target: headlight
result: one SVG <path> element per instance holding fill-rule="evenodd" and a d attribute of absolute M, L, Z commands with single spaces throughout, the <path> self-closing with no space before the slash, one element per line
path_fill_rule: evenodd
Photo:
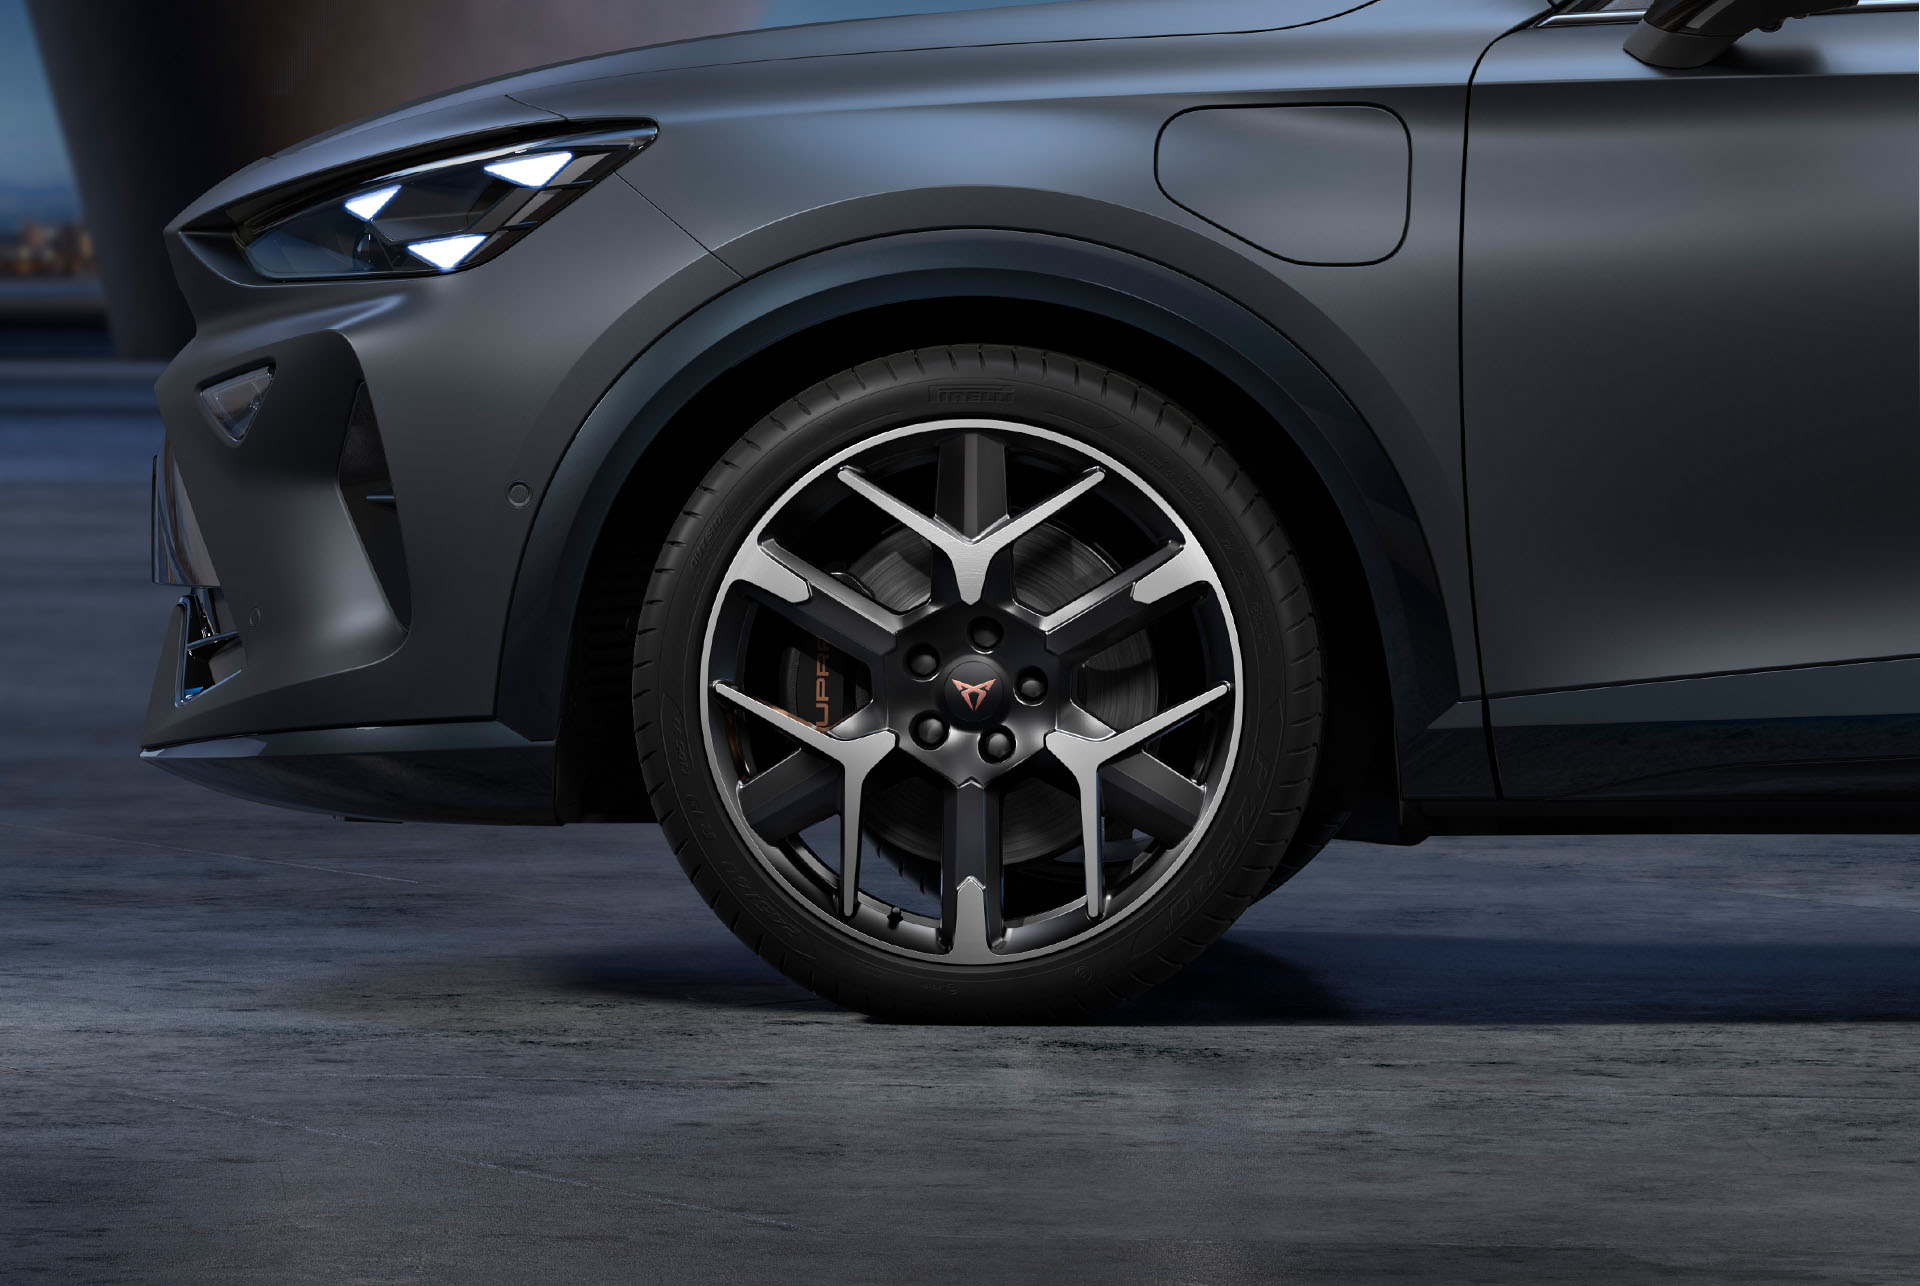
<path fill-rule="evenodd" d="M 314 200 L 312 190 L 292 213 L 284 206 L 237 227 L 235 238 L 254 271 L 274 279 L 433 275 L 470 267 L 493 257 L 613 171 L 653 140 L 658 131 L 647 127 L 571 135 L 479 151 L 358 178 L 344 175 L 323 199 Z"/>

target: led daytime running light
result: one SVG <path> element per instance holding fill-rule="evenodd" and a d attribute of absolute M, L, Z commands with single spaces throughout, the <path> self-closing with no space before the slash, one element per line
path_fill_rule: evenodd
<path fill-rule="evenodd" d="M 237 212 L 236 243 L 255 272 L 278 281 L 427 275 L 466 270 L 493 257 L 549 219 L 650 143 L 657 134 L 651 125 L 637 124 L 618 129 L 576 133 L 546 142 L 475 151 L 374 176 L 362 172 L 355 183 L 276 218 L 253 223 Z"/>

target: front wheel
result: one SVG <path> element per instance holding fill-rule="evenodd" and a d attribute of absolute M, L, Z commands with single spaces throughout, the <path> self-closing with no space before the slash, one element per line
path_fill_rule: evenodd
<path fill-rule="evenodd" d="M 634 718 L 646 784 L 666 835 L 700 892 L 749 947 L 819 994 L 879 1016 L 924 1021 L 1049 1021 L 1078 1017 L 1166 978 L 1226 929 L 1279 871 L 1310 791 L 1320 719 L 1320 667 L 1313 613 L 1290 542 L 1251 480 L 1204 430 L 1173 405 L 1114 372 L 1050 353 L 1004 347 L 911 352 L 858 367 L 800 394 L 737 441 L 687 502 L 651 580 L 635 646 Z"/>

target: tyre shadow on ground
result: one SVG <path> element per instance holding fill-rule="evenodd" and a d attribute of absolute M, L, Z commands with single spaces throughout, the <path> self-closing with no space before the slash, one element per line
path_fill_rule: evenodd
<path fill-rule="evenodd" d="M 1623 942 L 1294 932 L 1224 939 L 1164 986 L 1115 1009 L 1108 1022 L 1251 1024 L 1315 1021 L 1473 1025 L 1620 1023 L 1855 1023 L 1920 1021 L 1920 943 L 1727 943 Z"/>
<path fill-rule="evenodd" d="M 1251 1025 L 1338 1021 L 1351 1017 L 1346 1007 L 1305 972 L 1278 957 L 1240 942 L 1218 942 L 1176 977 L 1149 994 L 1093 1021 L 1131 1025 Z M 753 959 L 719 948 L 691 948 L 667 952 L 638 947 L 631 950 L 584 952 L 540 961 L 552 985 L 571 991 L 623 996 L 655 1002 L 758 1008 L 773 1005 L 838 1009 Z"/>
<path fill-rule="evenodd" d="M 834 1011 L 840 1007 L 820 998 L 732 943 L 686 945 L 665 951 L 644 945 L 566 954 L 527 962 L 547 984 L 569 992 L 628 997 L 645 1001 L 719 1007 L 758 1008 L 776 1006 Z"/>
<path fill-rule="evenodd" d="M 1479 1025 L 1597 1023 L 1851 1023 L 1920 1021 L 1920 943 L 1749 943 L 1591 942 L 1298 932 L 1223 939 L 1168 982 L 1094 1020 L 1107 1026 L 1255 1026 L 1334 1022 Z M 553 957 L 536 965 L 550 987 L 695 1005 L 827 1007 L 803 989 L 740 953 L 705 945 L 661 952 L 644 947 Z"/>

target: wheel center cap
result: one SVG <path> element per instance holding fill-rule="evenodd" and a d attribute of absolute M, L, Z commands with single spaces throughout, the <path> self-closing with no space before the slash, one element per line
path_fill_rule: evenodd
<path fill-rule="evenodd" d="M 956 663 L 947 670 L 940 680 L 940 705 L 952 723 L 966 727 L 979 727 L 998 722 L 1004 716 L 1012 697 L 1010 681 L 997 665 L 979 658 L 970 658 Z"/>

